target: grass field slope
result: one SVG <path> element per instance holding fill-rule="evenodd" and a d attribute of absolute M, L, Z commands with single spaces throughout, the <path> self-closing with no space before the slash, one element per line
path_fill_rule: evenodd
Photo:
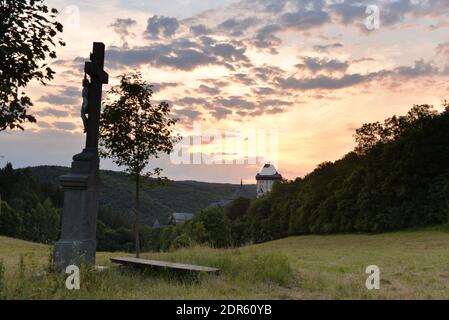
<path fill-rule="evenodd" d="M 440 228 L 432 228 L 423 230 L 398 232 L 376 235 L 340 235 L 292 237 L 257 245 L 251 245 L 237 249 L 214 249 L 206 247 L 197 247 L 165 253 L 146 253 L 142 257 L 163 260 L 201 264 L 222 268 L 224 272 L 219 276 L 193 276 L 155 272 L 140 273 L 127 270 L 120 270 L 109 263 L 109 257 L 126 255 L 121 253 L 97 253 L 97 264 L 110 267 L 102 272 L 81 269 L 81 290 L 68 291 L 65 287 L 65 275 L 49 274 L 49 267 L 51 247 L 0 236 L 0 258 L 2 265 L 0 275 L 0 297 L 8 299 L 449 299 L 449 233 Z M 367 276 L 364 269 L 369 265 L 377 265 L 380 269 L 380 290 L 367 290 L 365 286 Z"/>

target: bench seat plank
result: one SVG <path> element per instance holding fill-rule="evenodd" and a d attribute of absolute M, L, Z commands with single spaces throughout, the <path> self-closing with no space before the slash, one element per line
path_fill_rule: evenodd
<path fill-rule="evenodd" d="M 217 268 L 213 268 L 211 267 L 194 265 L 177 263 L 156 260 L 152 260 L 144 259 L 129 257 L 119 257 L 115 258 L 110 258 L 111 262 L 123 265 L 129 265 L 139 267 L 146 267 L 164 269 L 170 269 L 186 271 L 203 272 L 210 273 L 214 273 L 218 274 L 221 270 Z"/>

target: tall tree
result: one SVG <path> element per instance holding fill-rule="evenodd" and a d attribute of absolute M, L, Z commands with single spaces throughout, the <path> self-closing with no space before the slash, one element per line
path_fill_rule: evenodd
<path fill-rule="evenodd" d="M 57 35 L 63 31 L 63 26 L 55 20 L 58 14 L 57 9 L 50 9 L 43 4 L 43 0 L 0 0 L 0 131 L 16 128 L 23 129 L 22 124 L 27 121 L 36 122 L 35 118 L 27 112 L 32 103 L 31 99 L 22 91 L 33 79 L 44 85 L 53 78 L 54 72 L 47 64 L 49 59 L 57 58 L 55 50 L 57 45 L 66 45 Z"/>
<path fill-rule="evenodd" d="M 151 159 L 158 158 L 161 153 L 170 153 L 179 137 L 173 135 L 173 130 L 176 120 L 171 118 L 169 105 L 165 101 L 155 105 L 150 102 L 153 93 L 152 86 L 143 79 L 139 72 L 121 76 L 120 85 L 108 91 L 108 97 L 100 121 L 100 136 L 101 156 L 106 157 L 111 157 L 116 164 L 124 167 L 126 171 L 135 182 L 135 193 L 134 226 L 136 253 L 136 257 L 139 257 L 140 250 L 139 239 L 139 197 L 141 185 L 146 181 L 145 177 L 155 176 L 160 178 L 161 169 L 157 168 L 152 172 L 143 173 Z M 110 95 L 114 98 L 109 99 Z"/>

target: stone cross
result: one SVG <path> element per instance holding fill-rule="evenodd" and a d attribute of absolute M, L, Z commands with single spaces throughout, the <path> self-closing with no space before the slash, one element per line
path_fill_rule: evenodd
<path fill-rule="evenodd" d="M 94 157 L 98 152 L 99 128 L 99 121 L 101 109 L 102 84 L 108 84 L 108 74 L 103 70 L 104 66 L 105 47 L 103 43 L 94 42 L 93 47 L 93 51 L 90 56 L 90 61 L 85 61 L 85 73 L 90 76 L 91 80 L 89 87 L 88 102 L 88 120 L 86 140 L 86 146 L 82 154 L 76 155 L 74 160 L 81 160 L 85 157 Z"/>
<path fill-rule="evenodd" d="M 91 79 L 91 83 L 89 91 L 89 102 L 90 100 L 89 110 L 88 127 L 86 141 L 86 149 L 98 150 L 99 126 L 99 121 L 101 109 L 102 84 L 108 84 L 108 74 L 103 70 L 104 66 L 105 47 L 103 43 L 94 43 L 93 48 L 93 52 L 90 57 L 91 61 L 85 62 L 85 73 L 89 75 Z"/>
<path fill-rule="evenodd" d="M 99 158 L 98 154 L 99 122 L 101 110 L 102 84 L 108 84 L 108 74 L 103 70 L 104 66 L 105 47 L 103 43 L 94 42 L 93 51 L 90 56 L 90 61 L 85 62 L 85 72 L 90 78 L 88 97 L 88 115 L 86 145 L 82 152 L 74 156 L 70 173 L 60 177 L 60 183 L 64 190 L 64 204 L 60 240 L 55 244 L 54 255 L 54 261 L 55 271 L 64 272 L 67 266 L 72 265 L 80 266 L 81 264 L 94 265 L 96 253 L 96 226 L 98 211 L 99 179 Z"/>

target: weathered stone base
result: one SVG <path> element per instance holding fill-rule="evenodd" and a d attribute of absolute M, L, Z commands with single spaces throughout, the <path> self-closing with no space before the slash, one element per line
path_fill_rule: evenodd
<path fill-rule="evenodd" d="M 91 151 L 85 149 L 82 153 L 75 156 L 70 173 L 60 177 L 60 181 L 61 185 L 64 190 L 64 205 L 61 230 L 61 236 L 54 249 L 54 267 L 57 272 L 65 272 L 67 265 L 76 265 L 79 267 L 81 263 L 91 265 L 95 265 L 96 245 L 96 224 L 98 208 L 98 199 L 99 177 L 98 171 L 99 163 L 98 155 Z"/>
<path fill-rule="evenodd" d="M 79 267 L 83 264 L 90 265 L 95 265 L 96 245 L 96 240 L 83 240 L 69 241 L 65 241 L 59 241 L 55 244 L 54 251 L 55 271 L 60 272 L 65 272 L 67 266 L 71 265 L 75 265 Z"/>

